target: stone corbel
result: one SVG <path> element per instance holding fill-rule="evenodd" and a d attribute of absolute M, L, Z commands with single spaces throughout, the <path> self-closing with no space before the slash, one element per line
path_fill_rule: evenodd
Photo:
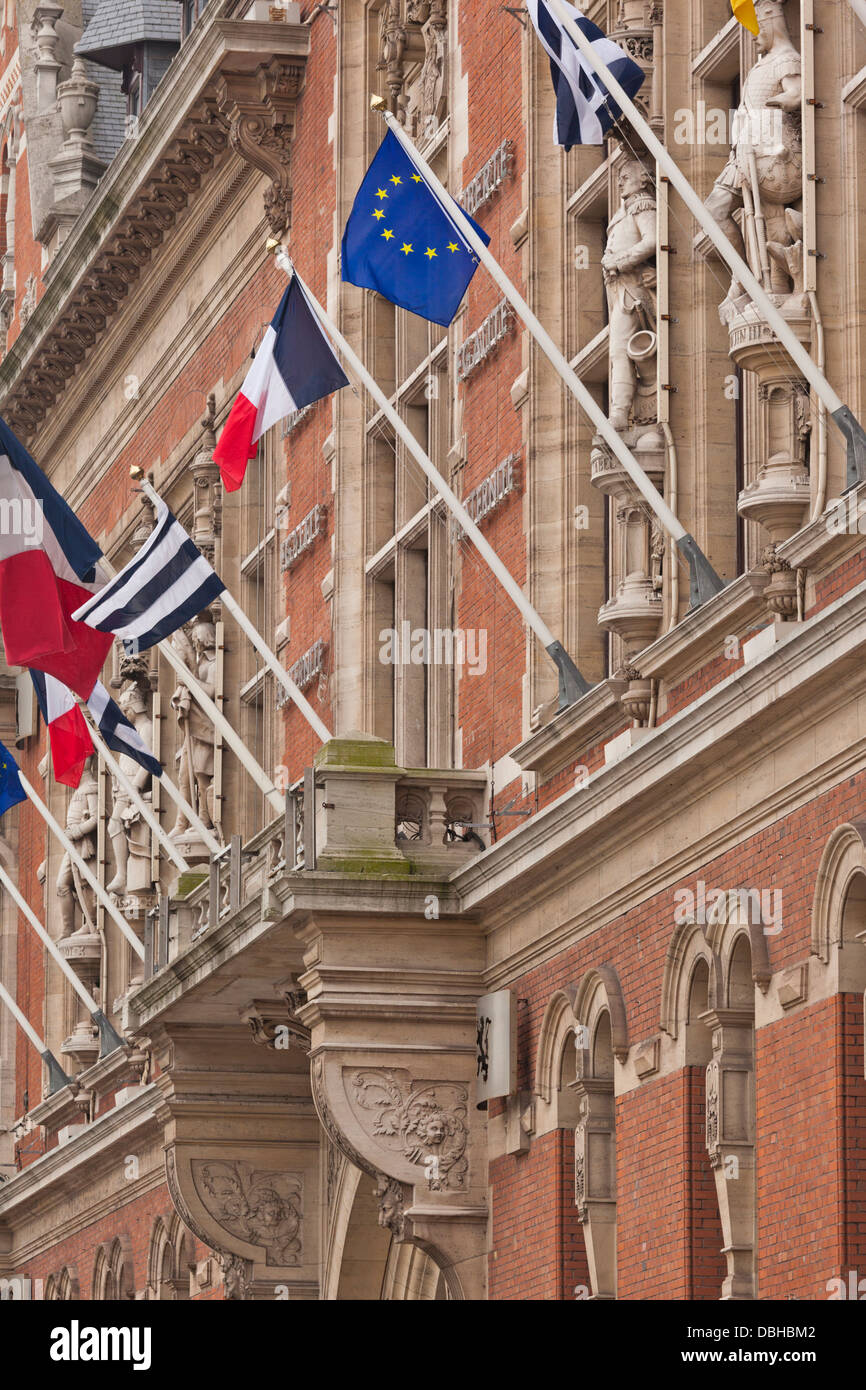
<path fill-rule="evenodd" d="M 313 1097 L 321 1123 L 333 1145 L 354 1165 L 374 1179 L 379 1200 L 379 1224 L 391 1230 L 396 1241 L 409 1240 L 430 1255 L 442 1271 L 453 1297 L 464 1300 L 484 1296 L 487 1209 L 483 1194 L 486 1177 L 467 1059 L 426 1053 L 412 1058 L 412 1068 L 358 1063 L 346 1049 L 314 1055 L 311 1067 Z"/>
<path fill-rule="evenodd" d="M 319 1126 L 310 1097 L 306 1060 L 301 1052 L 250 1046 L 239 1021 L 236 1027 L 221 1024 L 220 1029 L 179 1028 L 157 1034 L 154 1041 L 162 1068 L 157 1084 L 163 1098 L 158 1114 L 165 1127 L 166 1179 L 174 1207 L 188 1228 L 220 1257 L 227 1297 L 258 1299 L 281 1297 L 306 1300 L 318 1298 L 319 1244 Z M 251 1007 L 262 1019 L 266 1011 L 257 1000 Z"/>
<path fill-rule="evenodd" d="M 265 212 L 274 237 L 284 237 L 291 226 L 292 187 L 291 176 L 291 150 L 297 97 L 303 83 L 305 66 L 302 60 L 276 57 L 253 73 L 225 74 L 218 83 L 218 104 L 229 125 L 229 141 L 233 149 L 244 159 L 266 174 L 271 182 L 264 196 Z"/>

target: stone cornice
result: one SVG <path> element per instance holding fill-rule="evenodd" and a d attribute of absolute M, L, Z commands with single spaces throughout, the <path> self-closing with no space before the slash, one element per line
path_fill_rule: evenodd
<path fill-rule="evenodd" d="M 619 702 L 619 695 L 625 690 L 627 682 L 609 679 L 593 687 L 584 697 L 555 716 L 553 720 L 532 734 L 512 751 L 512 755 L 522 770 L 531 770 L 544 777 L 550 776 L 566 765 L 603 736 L 613 734 L 623 726 L 625 717 Z"/>
<path fill-rule="evenodd" d="M 484 911 L 486 929 L 503 925 L 513 918 L 524 882 L 532 879 L 537 896 L 540 864 L 545 864 L 545 890 L 555 892 L 558 867 L 564 871 L 580 856 L 598 854 L 598 843 L 610 844 L 617 835 L 632 841 L 648 831 L 651 818 L 657 818 L 660 791 L 669 807 L 675 800 L 694 800 L 694 777 L 704 777 L 703 790 L 731 775 L 736 748 L 744 758 L 756 740 L 773 742 L 786 725 L 811 725 L 822 697 L 837 703 L 844 684 L 858 681 L 866 637 L 866 584 L 862 584 L 804 624 L 763 659 L 737 671 L 637 744 L 626 757 L 594 774 L 583 788 L 569 792 L 489 850 L 482 858 L 455 874 L 452 881 L 466 907 Z M 791 777 L 807 800 L 819 793 L 816 769 Z M 846 753 L 847 766 L 860 765 L 863 740 L 857 740 Z M 659 885 L 670 879 L 670 865 L 654 865 Z M 551 941 L 534 942 L 529 955 L 549 954 Z M 729 826 L 732 835 L 742 838 L 743 824 Z M 655 891 L 644 881 L 640 897 Z M 713 855 L 723 852 L 716 836 Z M 598 904 L 586 904 L 587 918 Z M 742 738 L 747 725 L 751 744 Z"/>
<path fill-rule="evenodd" d="M 80 1188 L 80 1169 L 83 1162 L 116 1163 L 115 1149 L 129 1142 L 130 1137 L 153 1125 L 158 1093 L 154 1084 L 150 1084 L 124 1104 L 107 1111 L 62 1146 L 53 1148 L 30 1164 L 13 1178 L 0 1186 L 0 1225 L 14 1225 L 17 1221 L 31 1218 L 34 1205 L 49 1192 L 52 1203 L 65 1201 L 70 1193 Z"/>
<path fill-rule="evenodd" d="M 424 899 L 432 892 L 440 898 L 437 929 L 452 934 L 476 930 L 472 913 L 459 913 L 456 896 L 442 880 L 414 878 L 407 881 L 396 880 L 360 882 L 356 876 L 306 870 L 277 879 L 269 888 L 280 904 L 280 921 L 262 920 L 259 902 L 252 902 L 212 928 L 136 991 L 128 1003 L 128 1016 L 123 1023 L 128 1032 L 146 1031 L 166 1010 L 243 951 L 260 945 L 267 936 L 270 958 L 276 958 L 278 937 L 289 925 L 293 930 L 313 916 L 331 913 L 346 921 L 349 914 L 369 931 L 372 924 L 385 931 L 395 918 L 410 916 L 423 928 L 430 927 L 424 916 Z M 297 952 L 300 965 L 300 948 L 292 930 L 287 944 Z M 272 964 L 269 978 L 279 972 Z"/>
<path fill-rule="evenodd" d="M 76 227 L 48 269 L 44 296 L 0 367 L 0 409 L 20 435 L 29 436 L 63 390 L 167 232 L 230 142 L 245 158 L 263 168 L 257 150 L 268 149 L 268 168 L 285 218 L 289 204 L 288 171 L 293 105 L 302 84 L 309 43 L 309 27 L 291 24 L 271 25 L 220 18 L 225 6 L 206 11 L 201 24 L 182 47 L 142 117 L 137 137 L 127 141 L 98 187 Z M 243 111 L 238 106 L 238 90 L 243 94 Z"/>

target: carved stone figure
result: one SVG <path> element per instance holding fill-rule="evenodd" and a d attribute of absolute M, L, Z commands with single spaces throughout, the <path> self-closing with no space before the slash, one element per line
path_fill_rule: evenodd
<path fill-rule="evenodd" d="M 761 57 L 745 79 L 734 130 L 730 157 L 705 204 L 735 247 L 743 253 L 751 269 L 767 291 L 784 294 L 801 287 L 802 253 L 800 238 L 802 220 L 798 207 L 802 192 L 801 59 L 789 36 L 784 9 L 785 0 L 758 0 L 756 7 L 760 29 L 757 45 Z M 740 289 L 734 284 L 730 298 L 737 298 Z"/>
<path fill-rule="evenodd" d="M 646 334 L 647 342 L 641 350 L 641 356 L 655 330 L 656 314 L 655 290 L 656 278 L 656 202 L 652 174 L 631 156 L 619 160 L 617 168 L 621 204 L 609 224 L 606 246 L 602 262 L 609 312 L 610 422 L 617 431 L 627 431 L 638 384 L 635 359 L 628 349 L 636 333 Z"/>
<path fill-rule="evenodd" d="M 132 799 L 116 779 L 112 777 L 112 812 L 108 827 L 115 861 L 115 875 L 107 887 L 109 892 L 120 894 L 150 889 L 150 832 Z M 133 725 L 148 747 L 152 746 L 153 727 L 149 713 L 147 695 L 138 683 L 121 692 L 117 702 L 123 714 Z M 134 759 L 125 755 L 117 755 L 122 770 L 143 797 L 149 796 L 152 775 Z"/>
<path fill-rule="evenodd" d="M 74 792 L 70 800 L 67 813 L 66 832 L 83 860 L 88 861 L 95 859 L 97 850 L 98 790 L 94 767 L 94 757 L 87 760 L 79 786 Z M 61 937 L 65 938 L 76 932 L 76 906 L 81 914 L 83 927 L 95 932 L 95 910 L 92 892 L 83 881 L 79 870 L 66 852 L 62 859 L 55 888 L 60 902 Z"/>
<path fill-rule="evenodd" d="M 171 707 L 175 710 L 182 741 L 178 756 L 180 789 L 206 826 L 213 826 L 214 727 L 182 682 L 171 697 Z M 216 628 L 209 615 L 201 615 L 191 626 L 191 632 L 181 628 L 170 637 L 172 645 L 212 699 L 216 693 Z M 189 830 L 187 818 L 180 812 L 170 834 L 179 835 Z"/>

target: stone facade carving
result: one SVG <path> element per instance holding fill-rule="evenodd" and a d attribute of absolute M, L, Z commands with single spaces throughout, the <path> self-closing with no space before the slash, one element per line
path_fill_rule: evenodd
<path fill-rule="evenodd" d="M 86 763 L 79 787 L 73 792 L 67 811 L 66 832 L 82 859 L 88 862 L 95 859 L 97 850 L 98 790 L 94 768 L 94 759 L 90 758 Z M 60 905 L 61 937 L 66 938 L 74 934 L 80 917 L 83 930 L 96 931 L 94 895 L 81 877 L 79 870 L 66 852 L 62 859 L 56 883 L 56 890 Z"/>
<path fill-rule="evenodd" d="M 380 1175 L 377 1182 L 376 1193 L 379 1208 L 378 1222 L 381 1227 L 390 1229 L 397 1238 L 401 1238 L 405 1229 L 404 1210 L 404 1190 L 401 1183 L 384 1175 Z"/>
<path fill-rule="evenodd" d="M 119 895 L 149 893 L 152 887 L 151 870 L 151 834 L 134 802 L 116 778 L 112 778 L 112 809 L 108 827 L 115 863 L 115 875 L 107 886 L 108 891 Z M 139 660 L 126 659 L 121 664 L 121 674 L 132 681 L 118 696 L 118 706 L 149 748 L 153 743 L 153 726 L 150 714 L 150 687 L 145 664 Z M 145 800 L 149 800 L 152 778 L 150 772 L 133 758 L 118 753 L 117 759 L 122 770 Z"/>
<path fill-rule="evenodd" d="M 206 714 L 201 710 L 185 684 L 181 683 L 173 693 L 170 703 L 176 715 L 180 739 L 178 758 L 178 784 L 182 793 L 207 827 L 212 827 L 214 822 L 213 791 L 215 729 Z M 216 691 L 216 628 L 209 615 L 201 615 L 198 619 L 172 634 L 170 643 L 212 699 Z M 184 813 L 180 812 L 170 834 L 177 837 L 190 837 L 190 828 Z"/>
<path fill-rule="evenodd" d="M 206 1209 L 222 1228 L 235 1238 L 265 1248 L 267 1265 L 290 1266 L 301 1263 L 302 1178 L 300 1174 L 259 1170 L 244 1161 L 207 1161 L 193 1159 L 191 1169 L 196 1191 Z"/>
<path fill-rule="evenodd" d="M 378 71 L 384 71 L 389 106 L 414 138 L 428 138 L 436 132 L 445 114 L 447 90 L 447 0 L 387 0 L 380 10 Z"/>
<path fill-rule="evenodd" d="M 611 424 L 618 431 L 625 431 L 633 421 L 633 412 L 639 379 L 643 388 L 640 412 L 653 421 L 656 417 L 655 383 L 656 263 L 656 201 L 653 176 L 637 159 L 626 156 L 618 161 L 617 170 L 620 204 L 609 224 L 605 251 L 601 262 L 606 289 L 609 317 L 609 340 Z M 639 378 L 638 364 L 644 374 Z"/>
<path fill-rule="evenodd" d="M 438 1191 L 463 1188 L 468 1167 L 465 1155 L 469 1134 L 467 1121 L 468 1092 L 465 1087 L 451 1083 L 429 1083 L 417 1087 L 406 1072 L 387 1069 L 366 1069 L 353 1072 L 351 1079 L 351 1094 L 360 1111 L 373 1112 L 375 1117 L 367 1132 L 390 1141 L 407 1161 L 424 1169 L 429 1190 Z"/>
<path fill-rule="evenodd" d="M 796 287 L 803 255 L 795 250 L 803 226 L 799 206 L 802 194 L 801 61 L 788 33 L 783 0 L 757 0 L 760 33 L 756 41 L 760 57 L 745 79 L 734 132 L 731 155 L 706 204 L 732 243 L 742 251 L 752 271 L 768 291 L 786 294 Z M 738 286 L 730 297 L 736 298 Z"/>
<path fill-rule="evenodd" d="M 252 1262 L 239 1256 L 221 1251 L 216 1251 L 223 1279 L 225 1299 L 229 1301 L 247 1301 L 251 1296 Z"/>
<path fill-rule="evenodd" d="M 221 80 L 219 88 L 219 106 L 228 122 L 230 144 L 239 155 L 268 176 L 271 182 L 264 195 L 265 212 L 274 237 L 283 238 L 291 226 L 292 189 L 291 184 L 291 149 L 294 126 L 294 106 L 303 81 L 305 68 L 302 62 L 275 59 L 270 65 L 248 75 L 232 75 Z"/>
<path fill-rule="evenodd" d="M 784 0 L 757 0 L 760 34 L 757 41 L 760 58 L 746 77 L 733 131 L 730 157 L 705 205 L 740 252 L 808 352 L 811 348 L 812 308 L 803 290 L 803 171 L 801 117 L 801 59 L 789 35 Z M 739 513 L 764 527 L 771 542 L 781 543 L 797 531 L 805 519 L 811 495 L 808 461 L 810 410 L 804 382 L 792 381 L 788 359 L 779 356 L 776 340 L 734 278 L 719 313 L 728 328 L 733 362 L 757 377 L 757 390 L 747 387 L 744 410 L 746 484 L 738 500 Z"/>

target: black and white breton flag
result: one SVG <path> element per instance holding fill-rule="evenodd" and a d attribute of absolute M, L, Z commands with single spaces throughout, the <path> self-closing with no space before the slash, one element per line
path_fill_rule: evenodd
<path fill-rule="evenodd" d="M 164 502 L 158 501 L 155 528 L 135 558 L 90 600 L 75 611 L 74 618 L 104 633 L 112 633 L 121 638 L 128 653 L 132 654 L 152 647 L 206 609 L 226 587 Z"/>
<path fill-rule="evenodd" d="M 621 115 L 621 110 L 573 40 L 550 10 L 544 0 L 527 0 L 528 11 L 542 44 L 549 56 L 556 101 L 554 124 L 554 143 L 569 149 L 578 144 L 602 144 L 606 133 Z M 633 97 L 643 83 L 645 74 L 636 62 L 577 9 L 563 0 L 564 7 L 591 44 L 597 55 L 629 96 Z"/>
<path fill-rule="evenodd" d="M 127 719 L 101 682 L 97 682 L 87 702 L 87 706 L 95 720 L 100 734 L 105 742 L 112 751 L 132 758 L 156 777 L 161 777 L 163 770 L 162 765 L 144 742 L 132 723 Z"/>

